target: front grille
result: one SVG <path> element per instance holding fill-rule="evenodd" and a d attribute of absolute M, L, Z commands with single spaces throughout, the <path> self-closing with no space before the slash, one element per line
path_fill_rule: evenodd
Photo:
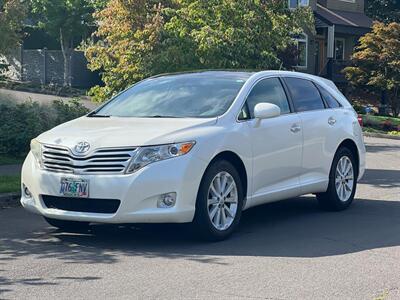
<path fill-rule="evenodd" d="M 93 151 L 86 156 L 75 156 L 70 149 L 61 146 L 47 145 L 43 145 L 42 155 L 44 168 L 50 171 L 79 174 L 116 174 L 123 173 L 133 155 L 134 155 L 136 148 L 100 148 Z"/>
<path fill-rule="evenodd" d="M 112 199 L 106 199 L 84 198 L 62 197 L 46 195 L 42 195 L 43 202 L 47 208 L 59 209 L 60 210 L 77 212 L 98 213 L 112 214 L 116 212 L 120 204 L 120 200 Z"/>

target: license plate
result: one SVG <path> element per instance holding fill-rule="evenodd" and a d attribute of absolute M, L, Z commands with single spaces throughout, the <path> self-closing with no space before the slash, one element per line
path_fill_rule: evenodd
<path fill-rule="evenodd" d="M 89 195 L 89 181 L 84 179 L 68 178 L 63 178 L 61 179 L 60 188 L 60 194 L 64 196 L 71 197 L 87 198 Z"/>

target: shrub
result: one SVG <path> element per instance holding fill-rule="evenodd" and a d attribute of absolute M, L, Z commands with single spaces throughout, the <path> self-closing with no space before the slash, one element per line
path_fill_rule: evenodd
<path fill-rule="evenodd" d="M 56 100 L 50 105 L 41 105 L 36 102 L 29 101 L 21 104 L 14 104 L 10 102 L 0 103 L 0 113 L 1 117 L 0 130 L 0 155 L 20 156 L 24 155 L 29 151 L 31 139 L 48 130 L 62 123 L 79 117 L 87 113 L 88 109 L 83 106 L 78 100 L 73 100 L 67 103 L 60 100 Z"/>
<path fill-rule="evenodd" d="M 391 131 L 387 133 L 390 135 L 399 136 L 400 136 L 400 131 Z"/>
<path fill-rule="evenodd" d="M 365 107 L 358 103 L 353 103 L 352 105 L 355 111 L 359 114 L 364 114 L 365 112 Z"/>

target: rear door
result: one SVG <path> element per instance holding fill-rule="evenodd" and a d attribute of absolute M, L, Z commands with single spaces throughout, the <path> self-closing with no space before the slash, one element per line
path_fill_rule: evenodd
<path fill-rule="evenodd" d="M 315 84 L 311 81 L 306 79 L 291 77 L 286 77 L 284 80 L 289 90 L 295 111 L 297 112 L 302 121 L 303 137 L 303 144 L 302 167 L 300 178 L 300 183 L 303 187 L 303 193 L 314 192 L 325 189 L 329 174 L 332 158 L 332 148 L 336 147 L 337 143 L 335 131 L 337 126 L 336 113 L 335 109 L 329 108 L 327 103 L 323 99 L 319 90 Z"/>

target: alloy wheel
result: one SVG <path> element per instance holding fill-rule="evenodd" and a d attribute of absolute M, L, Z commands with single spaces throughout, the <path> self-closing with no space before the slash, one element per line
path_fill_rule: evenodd
<path fill-rule="evenodd" d="M 354 184 L 354 174 L 353 165 L 349 157 L 344 156 L 339 159 L 336 169 L 335 180 L 336 193 L 341 201 L 346 202 L 350 197 L 352 193 Z"/>
<path fill-rule="evenodd" d="M 237 187 L 236 183 L 234 179 L 228 172 L 222 171 L 215 176 L 211 182 L 208 192 L 207 203 L 208 215 L 214 227 L 218 230 L 225 230 L 230 227 L 234 220 L 237 212 L 238 206 L 238 194 Z"/>

